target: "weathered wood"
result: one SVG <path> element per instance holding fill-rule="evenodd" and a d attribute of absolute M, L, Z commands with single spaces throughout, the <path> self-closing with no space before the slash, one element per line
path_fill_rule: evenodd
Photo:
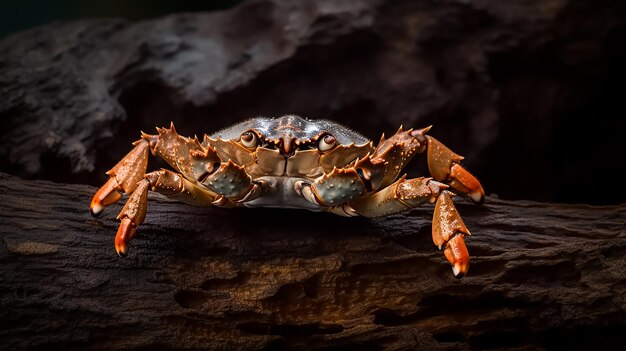
<path fill-rule="evenodd" d="M 447 262 L 430 241 L 430 205 L 405 214 L 376 220 L 340 217 L 298 210 L 200 208 L 174 202 L 152 193 L 148 215 L 125 260 L 117 256 L 112 245 L 118 221 L 113 220 L 121 205 L 107 209 L 101 219 L 91 219 L 87 208 L 95 187 L 27 181 L 0 173 L 0 348 L 166 348 L 253 349 L 300 348 L 411 349 L 416 348 L 453 349 L 530 346 L 551 348 L 565 346 L 622 349 L 626 318 L 626 230 L 626 205 L 606 207 L 503 201 L 491 197 L 483 207 L 461 203 L 458 207 L 473 235 L 467 241 L 473 259 L 467 278 L 455 280 Z"/>

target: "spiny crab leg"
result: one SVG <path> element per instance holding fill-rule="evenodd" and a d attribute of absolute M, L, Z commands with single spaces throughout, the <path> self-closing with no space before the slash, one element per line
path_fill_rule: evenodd
<path fill-rule="evenodd" d="M 436 181 L 431 178 L 424 177 L 409 179 L 403 176 L 392 184 L 377 192 L 371 194 L 364 198 L 354 201 L 349 204 L 357 214 L 367 217 L 375 217 L 384 216 L 405 211 L 419 206 L 425 203 L 434 203 L 441 192 L 449 187 L 447 185 Z"/>
<path fill-rule="evenodd" d="M 432 224 L 432 237 L 435 245 L 444 250 L 444 255 L 452 265 L 453 274 L 459 279 L 467 272 L 469 265 L 469 254 L 464 242 L 464 235 L 471 235 L 455 208 L 451 198 L 452 193 L 447 190 L 450 186 L 429 178 L 420 178 L 408 179 L 401 177 L 397 181 L 381 190 L 371 194 L 366 197 L 341 206 L 333 208 L 332 212 L 342 215 L 361 215 L 367 217 L 375 217 L 384 216 L 409 210 L 427 202 L 432 203 L 436 201 Z"/>
<path fill-rule="evenodd" d="M 150 189 L 187 203 L 206 206 L 211 205 L 225 207 L 236 207 L 241 202 L 251 201 L 261 195 L 266 190 L 266 185 L 251 178 L 242 167 L 229 160 L 223 163 L 212 146 L 202 146 L 197 138 L 186 138 L 178 135 L 173 125 L 168 128 L 158 128 L 158 135 L 142 134 L 142 138 L 134 143 L 135 147 L 107 173 L 110 177 L 103 187 L 94 195 L 90 207 L 92 215 L 98 216 L 105 207 L 120 200 L 124 192 L 131 195 L 118 217 L 121 222 L 115 240 L 115 249 L 120 256 L 125 256 L 130 241 L 135 235 L 137 226 L 141 224 L 145 218 L 147 206 L 147 191 Z M 181 173 L 164 170 L 157 171 L 146 174 L 149 151 L 163 159 Z"/>

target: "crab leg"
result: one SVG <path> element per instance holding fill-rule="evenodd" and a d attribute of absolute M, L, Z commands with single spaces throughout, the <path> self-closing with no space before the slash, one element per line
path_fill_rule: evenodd
<path fill-rule="evenodd" d="M 165 169 L 163 169 L 146 174 L 145 178 L 149 181 L 152 191 L 158 192 L 170 198 L 175 199 L 188 204 L 202 206 L 207 206 L 212 205 L 219 195 L 207 189 L 200 187 L 186 179 L 182 175 Z"/>
<path fill-rule="evenodd" d="M 115 239 L 115 248 L 117 253 L 122 257 L 126 255 L 130 241 L 135 235 L 137 227 L 144 221 L 147 210 L 147 198 L 148 190 L 156 191 L 169 197 L 174 198 L 186 203 L 197 205 L 211 205 L 217 199 L 218 195 L 208 190 L 201 188 L 187 180 L 179 174 L 171 171 L 162 169 L 158 171 L 147 173 L 144 179 L 140 180 L 123 208 L 117 218 L 121 220 Z"/>
<path fill-rule="evenodd" d="M 454 189 L 462 193 L 466 194 L 476 202 L 481 203 L 484 198 L 484 192 L 478 180 L 458 163 L 464 158 L 455 154 L 434 138 L 426 135 L 430 128 L 403 130 L 401 126 L 394 135 L 387 139 L 383 136 L 373 153 L 356 160 L 346 167 L 333 169 L 330 173 L 321 176 L 311 182 L 301 181 L 295 183 L 296 191 L 309 201 L 317 205 L 333 208 L 353 201 L 368 193 L 375 192 L 388 186 L 397 180 L 403 169 L 417 153 L 422 153 L 427 150 L 429 168 L 435 180 L 448 183 Z"/>
<path fill-rule="evenodd" d="M 431 178 L 418 178 L 408 179 L 402 177 L 392 184 L 381 190 L 373 193 L 363 198 L 349 203 L 349 206 L 353 208 L 356 214 L 367 217 L 375 217 L 384 216 L 408 210 L 425 203 L 434 203 L 441 192 L 449 187 L 447 185 L 436 181 Z"/>
<path fill-rule="evenodd" d="M 455 276 L 460 278 L 467 272 L 469 264 L 469 254 L 464 242 L 464 236 L 470 234 L 454 206 L 451 197 L 452 193 L 446 190 L 449 186 L 429 178 L 422 178 L 406 179 L 402 177 L 396 182 L 385 188 L 366 197 L 342 206 L 341 210 L 347 215 L 361 215 L 367 217 L 374 217 L 383 216 L 408 210 L 427 202 L 432 203 L 436 201 L 432 225 L 432 235 L 433 241 L 440 249 L 444 248 L 444 255 L 452 265 L 452 269 Z M 338 208 L 332 211 L 338 214 Z"/>
<path fill-rule="evenodd" d="M 187 179 L 197 182 L 193 184 L 187 180 L 194 188 L 204 187 L 217 195 L 212 204 L 218 206 L 234 206 L 234 201 L 249 201 L 261 195 L 264 189 L 263 185 L 254 182 L 244 169 L 231 161 L 223 162 L 212 147 L 208 145 L 202 146 L 197 138 L 186 138 L 178 135 L 173 125 L 168 128 L 158 128 L 158 135 L 151 135 L 142 133 L 142 138 L 134 143 L 135 147 L 115 166 L 106 173 L 111 177 L 99 190 L 93 198 L 90 207 L 92 215 L 96 216 L 100 214 L 105 207 L 120 200 L 123 193 L 132 194 L 139 182 L 144 178 L 147 165 L 149 151 L 163 159 L 182 174 Z"/>
<path fill-rule="evenodd" d="M 212 205 L 232 207 L 234 201 L 249 201 L 261 195 L 263 188 L 258 184 L 254 183 L 243 167 L 236 164 L 229 159 L 222 160 L 215 149 L 207 143 L 203 145 L 195 138 L 188 138 L 178 135 L 173 125 L 168 128 L 158 128 L 158 135 L 152 135 L 142 134 L 143 138 L 149 140 L 154 153 L 162 158 L 173 167 L 180 171 L 185 178 L 192 180 L 214 193 L 218 195 Z"/>
<path fill-rule="evenodd" d="M 433 230 L 432 234 L 434 243 L 441 249 L 443 247 L 445 256 L 452 265 L 453 274 L 458 278 L 462 278 L 468 270 L 470 257 L 464 241 L 464 237 L 471 234 L 464 224 L 453 203 L 449 191 L 443 191 L 437 200 L 435 207 L 432 224 Z"/>
<path fill-rule="evenodd" d="M 234 207 L 258 197 L 267 189 L 263 182 L 254 182 L 244 169 L 231 161 L 223 162 L 213 147 L 200 144 L 197 138 L 186 138 L 177 134 L 172 124 L 169 129 L 158 128 L 158 135 L 149 135 L 142 132 L 142 138 L 134 143 L 135 147 L 115 166 L 106 173 L 111 177 L 93 197 L 90 207 L 92 215 L 96 216 L 102 212 L 105 207 L 120 200 L 124 192 L 131 195 L 117 218 L 121 220 L 115 239 L 115 249 L 120 256 L 125 256 L 130 241 L 134 236 L 137 228 L 145 219 L 147 208 L 147 193 L 149 189 L 190 204 L 207 206 Z M 165 160 L 181 174 L 164 169 L 146 174 L 149 151 Z"/>
<path fill-rule="evenodd" d="M 470 197 L 475 203 L 482 203 L 484 199 L 484 191 L 481 185 L 475 177 L 461 166 L 460 162 L 464 158 L 454 153 L 436 139 L 425 134 L 431 129 L 429 127 L 415 130 L 411 129 L 407 130 L 399 129 L 394 135 L 387 139 L 383 137 L 373 153 L 364 157 L 345 169 L 354 168 L 368 189 L 375 191 L 383 188 L 394 182 L 402 172 L 402 170 L 415 155 L 427 151 L 428 166 L 432 176 L 435 180 L 449 184 L 455 190 Z"/>

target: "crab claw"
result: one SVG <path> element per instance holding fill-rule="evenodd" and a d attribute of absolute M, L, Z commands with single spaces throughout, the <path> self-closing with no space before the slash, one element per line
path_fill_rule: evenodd
<path fill-rule="evenodd" d="M 439 196 L 436 203 L 433 217 L 432 228 L 432 234 L 434 243 L 440 248 L 444 248 L 444 255 L 452 265 L 453 274 L 458 278 L 463 277 L 468 270 L 470 257 L 464 242 L 464 235 L 471 235 L 468 229 L 467 229 L 453 204 L 449 191 L 443 191 Z"/>
<path fill-rule="evenodd" d="M 429 169 L 434 179 L 438 181 L 445 181 L 453 188 L 471 198 L 475 203 L 482 204 L 484 201 L 484 191 L 479 181 L 469 172 L 462 167 L 459 163 L 464 158 L 452 151 L 436 139 L 431 136 L 426 136 L 428 143 L 428 148 L 427 152 L 428 164 Z"/>
<path fill-rule="evenodd" d="M 267 182 L 263 180 L 259 180 L 257 181 L 253 181 L 253 185 L 250 191 L 241 199 L 236 202 L 240 203 L 243 203 L 251 201 L 261 196 L 267 190 L 269 186 Z"/>
<path fill-rule="evenodd" d="M 90 207 L 90 212 L 92 216 L 96 217 L 100 215 L 106 206 L 116 202 L 122 198 L 121 188 L 114 177 L 111 177 L 98 191 L 94 196 L 91 202 Z"/>
<path fill-rule="evenodd" d="M 149 150 L 149 141 L 141 139 L 134 143 L 135 147 L 120 161 L 111 169 L 107 173 L 110 177 L 108 181 L 102 186 L 94 196 L 90 205 L 90 212 L 95 218 L 103 211 L 106 206 L 116 202 L 122 198 L 122 193 L 132 193 L 137 185 L 145 175 Z"/>
<path fill-rule="evenodd" d="M 116 235 L 114 243 L 115 249 L 117 253 L 120 257 L 126 257 L 130 240 L 135 236 L 136 231 L 136 227 L 128 217 L 125 217 L 121 222 Z"/>
<path fill-rule="evenodd" d="M 447 242 L 444 251 L 444 255 L 452 265 L 452 270 L 455 277 L 460 279 L 467 273 L 469 266 L 469 253 L 464 242 L 463 235 L 457 234 L 451 239 Z"/>
<path fill-rule="evenodd" d="M 114 245 L 116 251 L 120 257 L 125 257 L 127 252 L 130 241 L 135 235 L 137 226 L 143 222 L 146 216 L 148 191 L 150 184 L 147 179 L 142 179 L 138 184 L 134 191 L 120 213 L 117 218 L 121 220 L 121 223 L 116 234 Z"/>
<path fill-rule="evenodd" d="M 452 180 L 449 184 L 454 188 L 459 191 L 468 195 L 475 203 L 480 204 L 484 203 L 485 194 L 481 184 L 474 176 L 458 164 L 454 164 L 451 169 L 450 176 Z"/>
<path fill-rule="evenodd" d="M 311 184 L 307 182 L 303 181 L 296 181 L 294 184 L 294 189 L 296 193 L 303 197 L 308 201 L 316 205 L 321 205 L 318 201 L 311 188 Z"/>

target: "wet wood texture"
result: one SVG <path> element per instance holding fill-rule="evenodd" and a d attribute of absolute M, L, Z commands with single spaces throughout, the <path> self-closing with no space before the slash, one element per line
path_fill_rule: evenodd
<path fill-rule="evenodd" d="M 0 348 L 109 349 L 113 348 L 304 349 L 350 348 L 355 349 L 409 349 L 553 348 L 589 346 L 594 349 L 621 348 L 626 320 L 626 234 L 625 229 L 626 205 L 603 207 L 498 200 L 490 197 L 481 208 L 462 201 L 457 205 L 473 235 L 467 240 L 472 259 L 468 277 L 456 280 L 442 254 L 434 246 L 430 238 L 432 205 L 408 213 L 375 220 L 348 218 L 297 210 L 200 208 L 174 202 L 151 193 L 148 216 L 132 244 L 127 259 L 118 258 L 112 244 L 118 222 L 114 219 L 122 205 L 113 205 L 98 219 L 91 218 L 87 207 L 95 187 L 59 184 L 46 181 L 27 181 L 0 173 Z"/>

